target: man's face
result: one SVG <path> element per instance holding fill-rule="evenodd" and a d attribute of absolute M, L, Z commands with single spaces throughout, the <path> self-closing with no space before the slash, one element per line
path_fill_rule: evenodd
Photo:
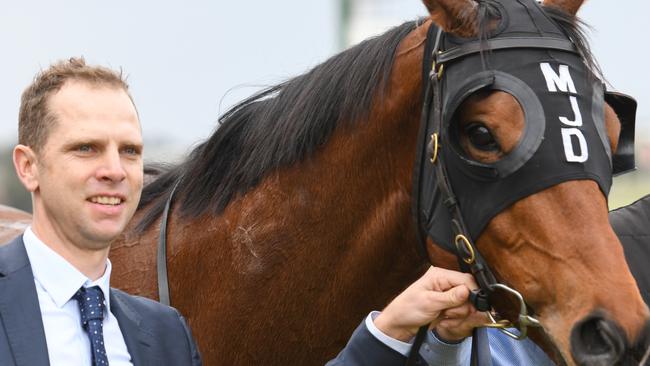
<path fill-rule="evenodd" d="M 129 97 L 122 89 L 104 86 L 96 86 L 83 82 L 68 82 L 55 94 L 50 97 L 48 105 L 56 120 L 50 131 L 45 144 L 36 155 L 36 172 L 37 187 L 33 190 L 34 208 L 34 226 L 36 230 L 47 233 L 45 240 L 52 239 L 46 237 L 54 235 L 54 239 L 85 249 L 93 250 L 107 248 L 111 241 L 121 233 L 133 215 L 139 200 L 143 183 L 142 141 L 140 126 L 136 111 Z"/>

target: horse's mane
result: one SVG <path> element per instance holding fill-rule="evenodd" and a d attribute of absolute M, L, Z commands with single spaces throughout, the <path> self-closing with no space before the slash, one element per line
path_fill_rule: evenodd
<path fill-rule="evenodd" d="M 182 216 L 198 216 L 211 210 L 216 214 L 221 213 L 233 198 L 252 189 L 272 170 L 291 165 L 309 156 L 326 142 L 340 123 L 366 119 L 374 97 L 386 89 L 398 44 L 419 24 L 411 20 L 377 37 L 369 39 L 329 59 L 306 73 L 264 90 L 235 105 L 219 119 L 219 126 L 210 137 L 195 148 L 183 162 L 166 170 L 144 188 L 138 208 L 151 205 L 141 218 L 137 228 L 143 231 L 160 216 L 165 206 L 165 199 L 176 184 L 175 197 Z M 597 69 L 578 19 L 554 8 L 545 8 L 546 13 L 560 25 L 582 54 L 587 64 L 593 69 Z M 483 19 L 495 15 L 492 0 L 483 0 L 478 14 Z"/>
<path fill-rule="evenodd" d="M 574 44 L 588 69 L 599 79 L 605 80 L 601 70 L 596 60 L 591 51 L 585 30 L 589 25 L 574 15 L 567 13 L 563 9 L 553 6 L 548 6 L 542 5 L 541 7 L 545 14 L 560 27 L 565 34 Z M 499 17 L 499 11 L 496 1 L 492 0 L 476 0 L 479 2 L 478 13 L 479 39 L 485 42 L 491 32 L 490 25 L 490 20 Z M 489 50 L 486 42 L 485 47 L 480 52 L 489 51 Z"/>
<path fill-rule="evenodd" d="M 329 59 L 306 73 L 264 90 L 244 100 L 225 113 L 219 120 L 219 126 L 211 136 L 192 151 L 184 162 L 172 167 L 144 188 L 138 208 L 151 204 L 138 225 L 139 230 L 145 229 L 163 212 L 165 199 L 156 200 L 161 196 L 167 196 L 178 179 L 182 177 L 174 194 L 182 215 L 197 216 L 210 210 L 219 214 L 236 195 L 243 194 L 258 184 L 267 173 L 280 167 L 289 166 L 307 157 L 326 142 L 340 123 L 356 121 L 367 117 L 372 102 L 378 91 L 385 91 L 398 44 L 418 25 L 414 20 L 394 28 L 382 35 L 365 41 Z"/>
<path fill-rule="evenodd" d="M 604 81 L 605 79 L 601 69 L 591 51 L 585 29 L 590 27 L 586 23 L 577 17 L 567 13 L 561 9 L 550 6 L 544 6 L 543 8 L 546 14 L 562 28 L 568 38 L 573 42 L 587 67 L 588 67 L 595 76 Z"/>

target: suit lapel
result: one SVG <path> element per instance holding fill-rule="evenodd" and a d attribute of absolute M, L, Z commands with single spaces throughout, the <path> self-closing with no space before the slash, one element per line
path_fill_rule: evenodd
<path fill-rule="evenodd" d="M 49 365 L 49 361 L 46 341 L 39 304 L 32 271 L 30 265 L 21 236 L 0 248 L 0 317 L 17 366 Z"/>
<path fill-rule="evenodd" d="M 143 329 L 141 316 L 131 307 L 128 304 L 123 293 L 111 289 L 110 298 L 110 303 L 111 311 L 115 316 L 118 321 L 119 325 L 134 366 L 142 366 L 150 364 L 147 360 L 152 360 L 151 349 L 151 345 L 153 342 L 153 335 Z"/>

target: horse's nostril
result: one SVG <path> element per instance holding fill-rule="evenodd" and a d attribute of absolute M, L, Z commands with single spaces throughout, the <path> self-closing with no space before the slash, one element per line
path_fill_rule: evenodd
<path fill-rule="evenodd" d="M 601 316 L 589 316 L 574 327 L 571 336 L 571 346 L 574 359 L 578 365 L 603 366 L 616 364 L 623 356 L 627 347 L 626 338 L 621 328 L 615 323 Z"/>
<path fill-rule="evenodd" d="M 580 330 L 579 335 L 582 341 L 583 345 L 585 345 L 587 353 L 592 354 L 602 354 L 608 352 L 616 346 L 613 343 L 615 335 L 605 321 L 600 319 L 592 319 L 592 320 L 584 323 Z"/>

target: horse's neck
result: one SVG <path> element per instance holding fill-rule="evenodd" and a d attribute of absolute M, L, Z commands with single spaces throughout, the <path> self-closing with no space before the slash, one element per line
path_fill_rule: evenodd
<path fill-rule="evenodd" d="M 221 222 L 237 223 L 236 235 L 246 236 L 246 242 L 256 246 L 256 256 L 264 256 L 264 252 L 275 250 L 268 243 L 281 242 L 286 255 L 293 257 L 306 257 L 317 255 L 322 262 L 335 266 L 345 252 L 356 251 L 373 256 L 384 256 L 398 253 L 406 247 L 415 249 L 414 234 L 410 217 L 411 185 L 422 97 L 421 69 L 427 26 L 421 26 L 406 37 L 401 43 L 385 91 L 379 90 L 368 116 L 369 120 L 352 123 L 341 123 L 328 142 L 312 156 L 291 167 L 280 169 L 270 174 L 248 194 L 233 201 L 221 216 Z"/>
<path fill-rule="evenodd" d="M 410 213 L 412 177 L 422 97 L 421 71 L 424 45 L 427 27 L 420 27 L 402 41 L 383 97 L 377 97 L 369 114 L 369 120 L 341 124 L 327 144 L 313 156 L 290 168 L 283 169 L 265 179 L 261 185 L 239 202 L 235 202 L 226 212 L 238 217 L 244 231 L 267 242 L 285 241 L 283 250 L 291 252 L 290 256 L 303 258 L 316 257 L 323 267 L 348 272 L 352 283 L 362 277 L 359 259 L 344 259 L 348 256 L 367 258 L 366 264 L 380 270 L 376 275 L 396 278 L 406 272 L 412 273 L 417 264 L 424 261 L 417 255 L 414 231 Z M 358 265 L 360 270 L 350 270 L 350 264 Z M 241 216 L 242 212 L 255 213 L 246 217 Z M 264 225 L 273 229 L 263 230 Z"/>
<path fill-rule="evenodd" d="M 292 269 L 275 267 L 286 261 L 316 261 L 324 268 L 347 267 L 353 283 L 364 269 L 360 267 L 356 274 L 349 272 L 349 266 L 356 263 L 341 261 L 347 254 L 367 258 L 368 264 L 383 272 L 377 275 L 399 276 L 400 270 L 413 273 L 416 263 L 423 263 L 417 254 L 413 226 L 410 218 L 411 182 L 422 97 L 421 71 L 426 25 L 414 31 L 401 42 L 385 93 L 380 91 L 367 120 L 340 125 L 327 143 L 312 156 L 293 166 L 270 173 L 261 183 L 245 195 L 234 199 L 222 214 L 217 217 L 185 222 L 174 215 L 169 226 L 173 236 L 169 243 L 170 271 L 174 271 L 173 255 L 186 253 L 188 257 L 205 257 L 200 248 L 219 246 L 228 254 L 221 257 L 222 265 L 212 263 L 202 266 L 196 258 L 192 267 L 211 268 L 202 274 L 220 282 L 225 267 L 242 274 L 273 273 Z M 141 283 L 151 283 L 155 278 L 155 245 L 158 226 L 154 224 L 143 236 L 129 237 L 114 247 L 114 255 L 125 249 L 143 260 L 142 272 L 129 268 L 130 276 L 142 277 Z M 155 286 L 149 286 L 143 294 L 155 293 Z M 142 294 L 141 289 L 131 289 Z M 395 282 L 394 286 L 404 286 Z"/>

